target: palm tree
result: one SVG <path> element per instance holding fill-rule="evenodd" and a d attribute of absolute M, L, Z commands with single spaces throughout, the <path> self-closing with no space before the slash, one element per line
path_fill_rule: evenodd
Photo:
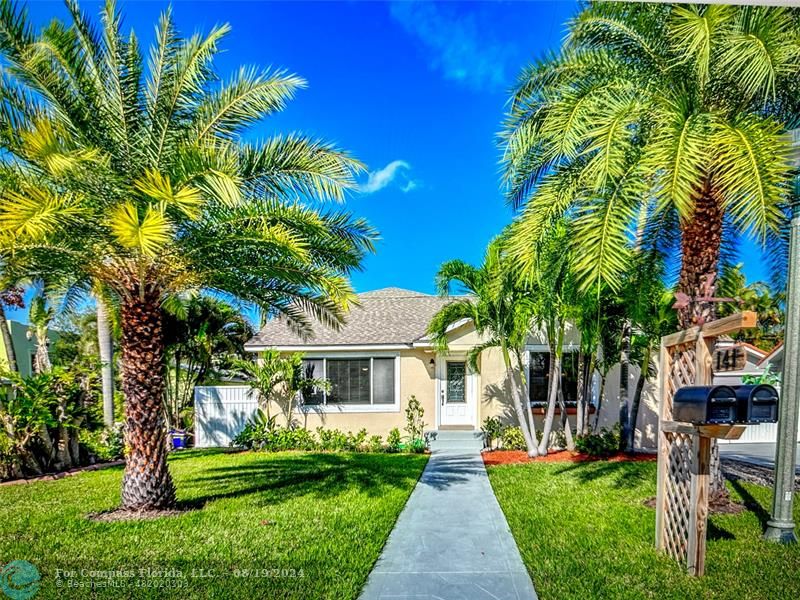
<path fill-rule="evenodd" d="M 231 367 L 235 358 L 245 358 L 244 344 L 253 336 L 253 328 L 239 310 L 223 300 L 210 296 L 193 294 L 185 298 L 178 298 L 167 307 L 164 324 L 166 349 L 167 379 L 165 399 L 166 419 L 169 427 L 189 428 L 191 421 L 192 394 L 196 385 L 208 385 L 222 376 L 225 369 Z"/>
<path fill-rule="evenodd" d="M 760 281 L 748 283 L 742 270 L 743 264 L 736 264 L 723 268 L 718 287 L 718 295 L 725 298 L 732 298 L 731 302 L 723 303 L 718 310 L 721 317 L 742 310 L 749 310 L 755 312 L 758 317 L 758 325 L 756 329 L 743 331 L 737 334 L 737 338 L 751 343 L 766 351 L 771 350 L 783 337 L 785 293 L 775 293 L 767 283 Z"/>
<path fill-rule="evenodd" d="M 713 304 L 704 299 L 714 294 L 724 225 L 737 232 L 750 232 L 763 242 L 778 233 L 785 216 L 783 201 L 787 190 L 789 141 L 784 134 L 788 118 L 796 119 L 800 84 L 800 21 L 792 9 L 717 5 L 691 6 L 636 3 L 592 3 L 572 21 L 563 51 L 526 69 L 520 77 L 502 135 L 505 172 L 510 202 L 523 207 L 521 224 L 511 244 L 512 252 L 525 265 L 533 264 L 532 249 L 554 220 L 567 213 L 575 220 L 574 246 L 579 249 L 575 266 L 583 288 L 604 284 L 616 289 L 632 255 L 630 234 L 644 206 L 652 205 L 651 217 L 680 227 L 681 267 L 677 289 L 692 299 L 679 314 L 681 328 L 714 318 Z"/>
<path fill-rule="evenodd" d="M 283 356 L 278 350 L 267 350 L 260 355 L 258 361 L 238 359 L 233 361 L 233 365 L 245 376 L 251 388 L 251 393 L 258 395 L 259 408 L 264 411 L 265 419 L 269 422 L 276 422 L 270 414 L 270 406 L 272 402 L 277 403 L 283 415 L 286 426 L 292 428 L 296 426 L 293 415 L 295 405 L 303 392 L 320 391 L 330 391 L 330 382 L 325 379 L 315 378 L 312 370 L 304 368 L 302 352 Z"/>
<path fill-rule="evenodd" d="M 448 335 L 453 325 L 465 320 L 470 320 L 484 341 L 470 350 L 468 360 L 471 369 L 478 371 L 480 353 L 490 348 L 499 348 L 505 365 L 507 379 L 511 388 L 513 404 L 526 444 L 529 457 L 535 457 L 541 452 L 536 447 L 535 428 L 527 398 L 522 356 L 524 345 L 533 325 L 534 305 L 529 287 L 522 284 L 504 254 L 502 237 L 490 243 L 481 266 L 476 267 L 459 260 L 448 261 L 441 266 L 436 278 L 440 293 L 447 297 L 455 290 L 468 294 L 456 298 L 437 312 L 427 328 L 437 351 L 446 352 L 448 347 Z"/>
<path fill-rule="evenodd" d="M 96 311 L 97 339 L 101 373 L 101 384 L 103 404 L 103 419 L 106 427 L 114 427 L 114 373 L 113 369 L 114 353 L 114 340 L 112 334 L 111 316 L 109 312 L 108 301 L 102 297 L 102 293 L 95 293 Z"/>
<path fill-rule="evenodd" d="M 164 393 L 164 301 L 187 290 L 204 290 L 260 306 L 271 315 L 283 315 L 296 330 L 308 332 L 312 319 L 336 327 L 355 298 L 348 277 L 372 248 L 374 233 L 367 223 L 340 211 L 321 212 L 303 201 L 342 200 L 362 165 L 332 145 L 300 135 L 275 136 L 259 142 L 244 142 L 247 128 L 281 109 L 306 84 L 300 77 L 281 71 L 242 69 L 221 82 L 213 64 L 228 25 L 216 27 L 206 36 L 179 37 L 168 9 L 160 18 L 146 68 L 135 34 L 124 32 L 113 1 L 105 2 L 98 26 L 83 14 L 74 0 L 67 1 L 71 22 L 55 21 L 37 33 L 14 3 L 4 0 L 0 4 L 0 52 L 5 63 L 0 89 L 0 181 L 3 203 L 0 212 L 0 255 L 9 281 L 44 278 L 85 291 L 101 283 L 119 303 L 121 326 L 121 374 L 128 450 L 122 492 L 122 509 L 147 510 L 173 506 L 176 492 L 167 467 L 162 404 Z"/>
<path fill-rule="evenodd" d="M 29 316 L 30 326 L 27 334 L 29 338 L 34 340 L 35 344 L 35 351 L 33 363 L 33 371 L 36 373 L 47 373 L 52 367 L 49 355 L 49 342 L 48 331 L 51 323 L 55 315 L 55 311 L 48 301 L 44 291 L 33 297 L 29 310 Z"/>

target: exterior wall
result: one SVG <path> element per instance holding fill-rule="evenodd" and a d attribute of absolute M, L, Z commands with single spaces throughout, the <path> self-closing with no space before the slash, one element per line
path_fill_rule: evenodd
<path fill-rule="evenodd" d="M 353 405 L 344 410 L 331 406 L 321 409 L 294 410 L 293 418 L 297 423 L 311 430 L 321 427 L 355 432 L 363 428 L 371 435 L 385 436 L 396 426 L 402 433 L 405 426 L 405 410 L 410 396 L 415 395 L 422 405 L 427 430 L 436 428 L 437 400 L 436 369 L 431 362 L 436 356 L 434 352 L 424 349 L 409 349 L 388 353 L 364 351 L 360 356 L 399 356 L 398 374 L 399 384 L 399 406 L 359 412 Z M 477 422 L 479 427 L 487 417 L 498 417 L 505 424 L 518 424 L 500 350 L 493 348 L 483 352 L 479 360 Z M 639 450 L 654 451 L 657 444 L 657 394 L 660 384 L 657 379 L 645 385 L 636 426 L 635 445 Z M 620 368 L 617 364 L 607 377 L 599 419 L 599 426 L 609 428 L 617 422 L 619 410 Z M 482 341 L 471 327 L 463 326 L 454 330 L 450 337 L 450 349 L 452 353 L 465 352 Z M 528 341 L 530 349 L 544 349 L 547 341 L 540 332 L 533 332 Z M 565 349 L 574 349 L 579 343 L 579 333 L 571 327 L 565 334 Z M 632 366 L 629 373 L 629 395 L 632 402 L 639 370 Z M 307 357 L 320 356 L 332 357 L 354 355 L 345 351 L 335 352 L 306 353 Z M 283 415 L 280 403 L 272 402 L 269 408 L 271 414 Z M 235 425 L 225 424 L 227 434 L 235 436 L 234 428 L 239 427 L 240 418 Z M 538 428 L 542 427 L 543 415 L 536 415 L 535 420 Z M 571 425 L 575 427 L 575 415 L 569 415 Z M 599 383 L 595 382 L 595 394 L 599 393 Z M 209 395 L 212 388 L 207 388 L 202 393 Z M 286 419 L 279 417 L 279 422 L 285 425 Z M 590 416 L 590 423 L 594 423 L 594 416 Z M 653 358 L 657 366 L 657 356 Z"/>
<path fill-rule="evenodd" d="M 500 351 L 495 348 L 483 353 L 481 359 L 481 389 L 479 415 L 479 423 L 488 417 L 497 417 L 505 424 L 516 425 L 518 421 L 514 408 Z M 644 385 L 635 434 L 635 446 L 637 450 L 654 451 L 657 447 L 658 405 L 659 380 L 657 375 L 654 380 Z M 618 421 L 620 400 L 620 366 L 616 365 L 610 371 L 606 381 L 598 422 L 599 427 L 611 428 Z M 632 402 L 639 373 L 635 365 L 629 368 L 629 401 Z M 543 421 L 543 415 L 535 415 L 536 428 L 541 428 Z M 575 428 L 575 415 L 569 415 L 570 424 Z M 599 393 L 599 382 L 595 383 L 595 393 Z M 594 414 L 590 418 L 590 423 L 594 423 Z M 658 362 L 657 355 L 653 359 Z"/>
<path fill-rule="evenodd" d="M 337 411 L 336 407 L 330 406 L 323 410 L 308 409 L 294 411 L 294 420 L 310 431 L 320 427 L 356 432 L 364 427 L 370 435 L 380 435 L 385 437 L 392 428 L 399 428 L 402 434 L 405 426 L 405 410 L 410 396 L 414 395 L 422 403 L 426 428 L 433 428 L 435 416 L 435 381 L 434 369 L 429 363 L 434 354 L 421 350 L 405 350 L 399 352 L 399 407 L 380 412 Z M 271 414 L 281 414 L 281 405 L 273 401 L 270 406 Z M 328 357 L 335 357 L 337 352 L 320 353 Z M 378 356 L 378 353 L 365 352 L 364 355 Z M 285 418 L 279 418 L 278 422 L 285 425 Z"/>

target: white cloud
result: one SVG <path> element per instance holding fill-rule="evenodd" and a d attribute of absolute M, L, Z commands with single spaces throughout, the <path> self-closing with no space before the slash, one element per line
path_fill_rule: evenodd
<path fill-rule="evenodd" d="M 381 169 L 369 173 L 367 181 L 360 186 L 360 192 L 367 194 L 371 194 L 383 189 L 396 181 L 401 184 L 400 187 L 401 191 L 408 192 L 418 187 L 418 182 L 410 178 L 409 173 L 411 167 L 409 163 L 403 160 L 394 160 Z"/>
<path fill-rule="evenodd" d="M 403 27 L 406 31 L 418 38 L 427 49 L 431 68 L 441 71 L 446 78 L 463 84 L 476 90 L 491 89 L 504 89 L 508 84 L 509 63 L 513 60 L 514 46 L 493 36 L 485 24 L 488 17 L 480 13 L 476 5 L 469 6 L 472 12 L 459 14 L 456 8 L 430 2 L 402 2 L 392 2 L 391 14 Z"/>

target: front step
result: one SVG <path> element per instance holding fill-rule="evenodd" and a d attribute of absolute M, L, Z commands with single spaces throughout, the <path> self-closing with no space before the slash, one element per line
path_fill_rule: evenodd
<path fill-rule="evenodd" d="M 428 442 L 431 451 L 444 450 L 467 450 L 480 452 L 484 447 L 484 435 L 482 431 L 473 429 L 471 430 L 433 430 L 425 433 L 425 437 Z"/>

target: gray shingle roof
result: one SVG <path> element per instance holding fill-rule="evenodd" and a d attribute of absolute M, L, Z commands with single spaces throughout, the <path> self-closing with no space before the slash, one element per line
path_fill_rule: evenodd
<path fill-rule="evenodd" d="M 433 315 L 453 298 L 445 298 L 399 288 L 391 287 L 358 294 L 360 306 L 354 307 L 348 316 L 345 324 L 337 331 L 321 325 L 316 325 L 312 337 L 305 339 L 293 333 L 282 319 L 275 319 L 267 322 L 263 329 L 248 342 L 247 347 L 260 346 L 358 345 L 387 344 L 411 344 L 423 336 Z"/>

